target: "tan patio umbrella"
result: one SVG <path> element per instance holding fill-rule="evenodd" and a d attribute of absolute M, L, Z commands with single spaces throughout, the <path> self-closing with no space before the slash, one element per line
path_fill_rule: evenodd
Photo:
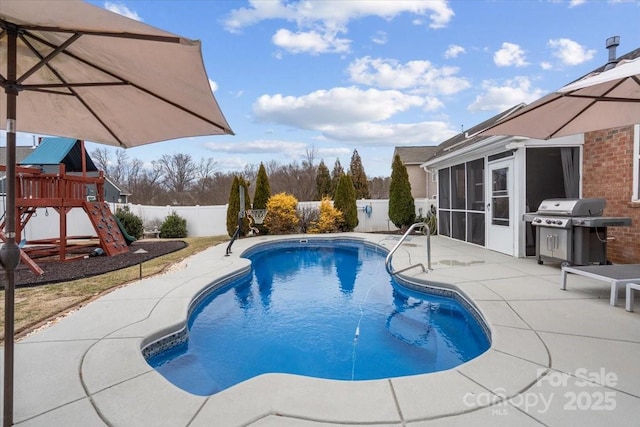
<path fill-rule="evenodd" d="M 615 67 L 605 71 L 591 74 L 552 93 L 519 110 L 514 116 L 509 116 L 479 133 L 482 135 L 505 135 L 524 136 L 539 139 L 547 139 L 598 130 L 631 125 L 640 123 L 640 58 L 632 60 L 622 61 Z"/>
<path fill-rule="evenodd" d="M 15 240 L 15 151 L 16 131 L 71 137 L 125 148 L 188 136 L 233 134 L 212 93 L 202 59 L 200 42 L 187 39 L 113 13 L 78 0 L 0 0 L 0 108 L 0 128 L 7 130 L 6 241 L 0 252 L 0 261 L 6 272 L 5 295 L 4 413 L 3 424 L 7 426 L 13 423 L 14 270 L 19 260 L 19 250 Z"/>

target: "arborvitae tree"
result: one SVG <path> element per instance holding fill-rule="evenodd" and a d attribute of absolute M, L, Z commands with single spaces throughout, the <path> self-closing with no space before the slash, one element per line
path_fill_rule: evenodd
<path fill-rule="evenodd" d="M 332 182 L 330 172 L 328 168 L 322 159 L 319 165 L 318 164 L 316 179 L 316 200 L 321 200 L 326 197 L 331 198 L 333 194 L 332 187 Z"/>
<path fill-rule="evenodd" d="M 335 197 L 335 193 L 338 182 L 340 179 L 345 173 L 339 159 L 337 158 L 334 164 L 334 165 L 333 169 L 331 173 L 332 187 L 331 195 Z"/>
<path fill-rule="evenodd" d="M 356 199 L 369 199 L 370 197 L 367 178 L 361 159 L 357 150 L 354 150 L 351 159 L 349 173 L 351 177 L 355 190 L 355 195 Z"/>
<path fill-rule="evenodd" d="M 266 169 L 261 161 L 256 180 L 256 187 L 253 200 L 253 209 L 266 209 L 267 202 L 271 196 L 271 192 L 270 185 L 266 171 Z"/>
<path fill-rule="evenodd" d="M 270 185 L 266 171 L 266 169 L 261 161 L 256 180 L 256 187 L 253 200 L 253 209 L 266 209 L 268 200 L 271 196 L 271 192 Z M 253 224 L 259 230 L 260 234 L 266 234 L 268 229 L 261 224 Z"/>
<path fill-rule="evenodd" d="M 413 196 L 411 194 L 411 188 L 406 168 L 397 154 L 393 161 L 390 187 L 389 192 L 389 205 L 388 212 L 389 218 L 397 228 L 405 229 L 415 222 L 415 204 Z"/>
<path fill-rule="evenodd" d="M 240 210 L 240 200 L 239 189 L 241 185 L 244 189 L 245 199 L 245 213 L 251 206 L 247 182 L 241 177 L 235 176 L 230 190 L 227 214 L 227 231 L 230 237 L 234 234 L 238 224 L 238 217 Z M 242 225 L 241 235 L 248 230 L 248 220 L 245 214 Z"/>
<path fill-rule="evenodd" d="M 334 200 L 334 208 L 340 211 L 344 217 L 340 228 L 341 231 L 353 231 L 358 224 L 357 210 L 355 194 L 355 190 L 351 178 L 347 175 L 343 174 L 339 180 L 336 189 Z"/>

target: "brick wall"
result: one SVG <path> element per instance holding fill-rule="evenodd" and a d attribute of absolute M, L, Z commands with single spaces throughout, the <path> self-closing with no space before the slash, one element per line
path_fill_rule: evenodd
<path fill-rule="evenodd" d="M 632 227 L 608 227 L 608 236 L 615 238 L 607 244 L 608 259 L 614 263 L 640 263 L 640 203 L 631 203 L 633 188 L 633 127 L 624 127 L 586 133 L 583 152 L 583 197 L 596 197 L 605 198 L 607 203 L 604 215 L 628 217 L 632 219 Z"/>

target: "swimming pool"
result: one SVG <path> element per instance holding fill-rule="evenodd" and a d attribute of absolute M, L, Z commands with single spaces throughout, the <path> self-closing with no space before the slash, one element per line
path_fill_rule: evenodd
<path fill-rule="evenodd" d="M 251 273 L 214 290 L 194 307 L 188 322 L 188 340 L 148 359 L 149 364 L 174 384 L 194 394 L 211 395 L 260 374 L 277 372 L 348 381 L 386 378 L 433 372 L 451 368 L 482 354 L 491 345 L 483 327 L 459 299 L 424 293 L 396 283 L 384 270 L 385 249 L 357 241 L 334 241 L 310 239 L 301 241 L 287 241 L 258 246 L 243 255 L 252 261 Z"/>

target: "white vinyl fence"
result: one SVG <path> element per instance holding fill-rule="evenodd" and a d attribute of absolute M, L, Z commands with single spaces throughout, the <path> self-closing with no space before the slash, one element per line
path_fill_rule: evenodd
<path fill-rule="evenodd" d="M 152 206 L 128 204 L 130 211 L 141 218 L 146 230 L 152 229 L 154 225 L 160 225 L 167 216 L 174 212 L 187 220 L 188 237 L 216 236 L 227 235 L 226 224 L 227 205 L 211 206 Z M 357 200 L 359 224 L 354 231 L 360 232 L 393 231 L 398 230 L 388 218 L 388 200 Z M 52 208 L 38 208 L 36 214 L 31 218 L 19 239 L 34 240 L 59 237 L 59 224 L 60 218 L 56 210 Z M 91 236 L 96 234 L 84 210 L 80 208 L 73 208 L 67 215 L 67 236 Z M 415 199 L 416 215 L 426 216 L 431 206 L 436 204 L 434 199 Z M 300 202 L 298 207 L 318 207 L 320 202 Z M 0 196 L 0 214 L 4 219 L 4 209 L 6 205 Z M 125 205 L 109 203 L 112 212 L 115 213 L 117 208 Z"/>

